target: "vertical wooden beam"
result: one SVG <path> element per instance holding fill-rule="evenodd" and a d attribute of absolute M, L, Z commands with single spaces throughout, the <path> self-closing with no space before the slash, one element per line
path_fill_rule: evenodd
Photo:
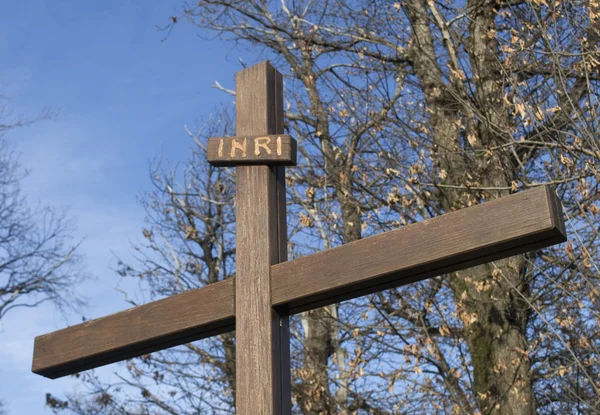
<path fill-rule="evenodd" d="M 271 291 L 270 270 L 272 265 L 286 260 L 286 248 L 285 183 L 284 166 L 237 166 L 236 174 L 236 317 L 236 414 L 241 415 L 288 415 L 291 411 L 289 353 L 289 327 L 287 317 L 275 313 L 271 303 Z M 282 77 L 267 61 L 239 72 L 236 76 L 236 135 L 262 135 L 283 133 L 283 98 Z"/>

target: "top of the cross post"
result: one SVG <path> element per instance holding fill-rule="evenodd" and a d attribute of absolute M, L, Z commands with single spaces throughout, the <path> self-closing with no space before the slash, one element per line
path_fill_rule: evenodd
<path fill-rule="evenodd" d="M 210 138 L 208 143 L 207 156 L 209 163 L 216 166 L 261 165 L 296 165 L 297 151 L 296 141 L 288 135 L 284 134 L 283 87 L 282 75 L 271 65 L 269 61 L 265 61 L 240 71 L 236 75 L 236 137 L 224 137 Z"/>

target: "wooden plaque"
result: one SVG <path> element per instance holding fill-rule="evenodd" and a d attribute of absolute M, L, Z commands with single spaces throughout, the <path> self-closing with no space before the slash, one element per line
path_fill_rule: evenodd
<path fill-rule="evenodd" d="M 270 165 L 291 166 L 296 165 L 296 141 L 288 135 L 281 134 L 277 135 L 244 136 L 232 137 L 224 137 L 210 138 L 208 142 L 207 159 L 211 165 L 220 167 L 225 166 L 252 165 Z"/>

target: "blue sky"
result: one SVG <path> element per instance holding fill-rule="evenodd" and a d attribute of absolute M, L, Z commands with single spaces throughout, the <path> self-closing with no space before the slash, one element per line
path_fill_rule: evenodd
<path fill-rule="evenodd" d="M 184 125 L 193 126 L 196 121 L 206 119 L 218 104 L 231 102 L 231 98 L 210 86 L 217 80 L 224 86 L 234 88 L 234 72 L 241 69 L 233 44 L 199 39 L 199 29 L 186 25 L 178 26 L 164 42 L 165 33 L 157 30 L 157 25 L 164 25 L 181 5 L 180 1 L 132 1 L 20 0 L 1 2 L 0 14 L 0 92 L 11 97 L 10 104 L 16 114 L 34 117 L 47 106 L 58 113 L 56 119 L 11 132 L 6 137 L 22 155 L 21 163 L 32 172 L 22 184 L 30 204 L 45 203 L 68 208 L 78 222 L 77 239 L 85 238 L 81 252 L 85 257 L 87 269 L 98 277 L 80 288 L 91 304 L 85 316 L 91 319 L 127 308 L 122 296 L 115 288 L 122 283 L 110 267 L 115 263 L 112 251 L 127 259 L 130 242 L 140 238 L 144 215 L 135 198 L 149 188 L 149 161 L 159 155 L 166 160 L 184 160 L 192 142 L 184 130 Z M 52 413 L 44 406 L 45 392 L 60 394 L 77 386 L 72 379 L 47 380 L 30 372 L 34 336 L 65 327 L 66 321 L 50 305 L 35 309 L 15 311 L 0 322 L 0 399 L 6 402 L 10 415 Z M 107 378 L 117 368 L 113 365 L 101 370 Z M 81 316 L 67 318 L 75 324 Z M 245 60 L 254 63 L 246 52 Z"/>

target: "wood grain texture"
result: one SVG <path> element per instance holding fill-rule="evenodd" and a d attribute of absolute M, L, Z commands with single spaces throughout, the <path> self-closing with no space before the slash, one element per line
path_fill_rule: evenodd
<path fill-rule="evenodd" d="M 226 137 L 209 138 L 207 149 L 207 159 L 210 164 L 216 167 L 246 165 L 281 165 L 292 166 L 296 165 L 297 149 L 296 141 L 288 135 L 283 134 L 279 135 L 269 135 Z"/>
<path fill-rule="evenodd" d="M 236 414 L 241 415 L 264 415 L 289 414 L 291 396 L 283 396 L 289 389 L 289 329 L 286 316 L 277 315 L 271 304 L 271 265 L 285 259 L 286 235 L 283 226 L 285 219 L 285 183 L 283 171 L 284 167 L 252 166 L 243 165 L 236 168 Z M 238 136 L 283 133 L 283 109 L 282 76 L 266 61 L 239 72 L 236 77 L 236 127 Z"/>
<path fill-rule="evenodd" d="M 271 314 L 273 347 L 279 350 L 280 360 L 273 365 L 273 371 L 284 380 L 275 382 L 275 387 L 282 387 L 280 396 L 289 396 L 289 366 L 285 366 L 289 352 L 289 345 L 286 312 L 295 312 L 420 280 L 497 259 L 563 242 L 566 234 L 560 202 L 550 187 L 531 190 L 462 210 L 285 263 L 271 266 L 271 300 L 283 314 Z M 234 329 L 234 284 L 231 279 L 35 338 L 33 371 L 46 377 L 57 378 Z M 276 180 L 275 199 L 280 206 L 284 203 L 283 168 L 274 172 L 266 167 L 268 180 Z M 270 246 L 278 245 L 277 257 L 271 249 L 270 261 L 286 260 L 285 245 L 274 240 L 274 232 L 270 232 Z M 279 242 L 285 239 L 285 212 L 280 208 L 277 217 Z M 283 408 L 289 407 L 289 399 L 281 402 Z"/>
<path fill-rule="evenodd" d="M 274 314 L 272 320 L 274 324 L 279 324 L 279 327 L 274 327 L 273 331 L 274 335 L 274 344 L 276 360 L 274 370 L 274 381 L 277 388 L 274 399 L 275 411 L 276 415 L 290 415 L 292 410 L 291 373 L 290 338 L 289 317 L 288 313 L 278 313 L 272 308 Z M 286 195 L 285 168 L 277 166 L 274 170 L 276 174 L 276 198 L 275 202 L 277 207 L 277 239 L 278 255 L 275 264 L 287 261 L 287 230 Z"/>
<path fill-rule="evenodd" d="M 159 350 L 229 331 L 234 329 L 234 283 L 232 279 L 180 294 L 41 336 L 35 338 L 32 371 L 49 378 L 56 378 Z"/>
<path fill-rule="evenodd" d="M 560 204 L 554 192 L 548 188 L 540 187 L 534 189 L 454 212 L 325 251 L 277 265 L 272 266 L 272 303 L 287 313 L 295 313 L 405 284 L 559 243 L 567 240 Z"/>

